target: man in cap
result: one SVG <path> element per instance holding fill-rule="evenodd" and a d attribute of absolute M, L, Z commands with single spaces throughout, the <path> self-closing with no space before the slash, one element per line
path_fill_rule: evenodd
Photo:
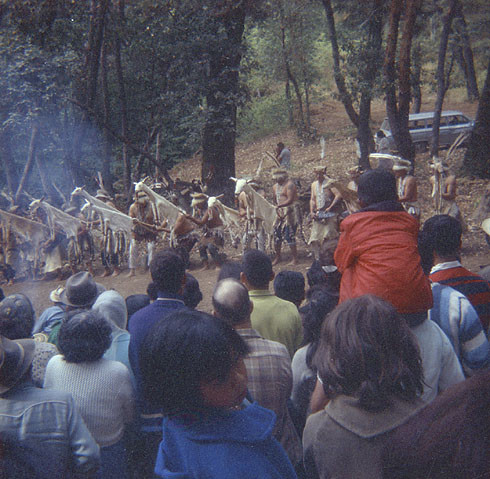
<path fill-rule="evenodd" d="M 337 216 L 342 199 L 340 192 L 335 188 L 329 186 L 332 181 L 325 177 L 325 166 L 316 166 L 314 170 L 317 179 L 311 184 L 310 212 L 313 222 L 309 243 L 311 245 L 315 259 L 319 261 L 322 244 L 326 240 L 338 237 L 338 225 Z"/>
<path fill-rule="evenodd" d="M 392 170 L 397 180 L 397 185 L 398 197 L 404 208 L 411 215 L 418 219 L 420 218 L 420 209 L 417 204 L 417 186 L 415 177 L 409 174 L 411 167 L 410 161 L 399 158 L 394 159 Z"/>
<path fill-rule="evenodd" d="M 138 262 L 138 256 L 141 248 L 144 247 L 146 250 L 145 267 L 148 268 L 153 256 L 155 241 L 157 237 L 155 220 L 151 205 L 147 194 L 143 191 L 137 191 L 135 194 L 135 200 L 131 205 L 129 209 L 128 215 L 138 221 L 134 224 L 129 252 L 129 270 L 128 277 L 135 276 L 136 269 Z"/>
<path fill-rule="evenodd" d="M 0 433 L 2 450 L 0 456 L 0 476 L 8 478 L 21 478 L 46 479 L 66 477 L 94 477 L 99 465 L 100 457 L 99 447 L 85 425 L 70 395 L 59 391 L 37 388 L 31 383 L 29 372 L 34 356 L 35 342 L 31 340 L 20 340 L 12 341 L 0 336 Z"/>
<path fill-rule="evenodd" d="M 87 270 L 73 274 L 66 282 L 65 287 L 59 294 L 59 302 L 62 303 L 65 312 L 77 309 L 90 309 L 95 302 L 97 298 L 105 289 L 102 285 L 96 283 L 92 275 Z M 59 330 L 61 326 L 61 320 L 58 324 L 52 323 L 48 341 L 57 345 Z"/>
<path fill-rule="evenodd" d="M 223 222 L 216 206 L 208 206 L 208 197 L 203 193 L 195 193 L 191 195 L 193 199 L 191 205 L 194 211 L 198 216 L 187 215 L 186 218 L 199 226 L 203 227 L 203 233 L 198 245 L 200 256 L 203 263 L 203 269 L 210 269 L 208 251 L 217 266 L 221 261 L 219 252 L 219 248 L 223 247 L 224 243 L 224 237 Z"/>
<path fill-rule="evenodd" d="M 275 241 L 275 258 L 272 264 L 278 264 L 281 260 L 281 252 L 283 239 L 287 242 L 291 250 L 292 256 L 291 264 L 298 264 L 296 240 L 295 237 L 299 221 L 299 215 L 298 194 L 296 186 L 293 181 L 289 179 L 287 171 L 282 169 L 274 170 L 273 177 L 275 183 L 273 186 L 273 190 L 278 218 L 274 231 Z"/>

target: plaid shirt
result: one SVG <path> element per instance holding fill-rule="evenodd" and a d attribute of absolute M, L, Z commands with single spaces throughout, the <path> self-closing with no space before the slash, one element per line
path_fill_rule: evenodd
<path fill-rule="evenodd" d="M 292 390 L 292 374 L 290 357 L 286 347 L 282 344 L 262 338 L 255 329 L 237 329 L 238 333 L 246 343 L 250 350 L 245 360 L 248 378 L 248 389 L 253 399 L 260 405 L 275 412 L 277 419 L 274 431 L 274 436 L 282 445 L 286 451 L 294 466 L 302 460 L 302 446 L 295 429 L 287 407 L 287 403 Z"/>

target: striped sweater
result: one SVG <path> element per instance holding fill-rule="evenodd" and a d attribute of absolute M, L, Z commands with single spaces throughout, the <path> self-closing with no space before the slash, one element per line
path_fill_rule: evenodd
<path fill-rule="evenodd" d="M 474 370 L 487 367 L 489 361 L 490 347 L 487 339 L 475 310 L 465 296 L 451 287 L 436 283 L 431 283 L 434 302 L 434 306 L 429 312 L 429 318 L 440 326 L 451 342 L 459 359 L 468 375 Z"/>
<path fill-rule="evenodd" d="M 450 262 L 440 263 L 434 266 L 431 271 L 430 278 L 433 282 L 437 282 L 451 287 L 457 290 L 467 297 L 470 302 L 475 309 L 485 332 L 488 334 L 490 322 L 490 283 L 486 281 L 481 277 L 464 268 L 459 261 L 452 261 Z"/>

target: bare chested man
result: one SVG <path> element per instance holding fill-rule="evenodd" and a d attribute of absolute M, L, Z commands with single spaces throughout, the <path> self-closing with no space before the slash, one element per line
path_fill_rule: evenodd
<path fill-rule="evenodd" d="M 200 257 L 203 263 L 203 270 L 211 267 L 209 261 L 208 252 L 210 253 L 215 265 L 220 265 L 220 257 L 219 248 L 223 247 L 224 243 L 224 236 L 223 223 L 216 207 L 208 207 L 206 194 L 201 193 L 196 193 L 191 195 L 193 199 L 191 205 L 196 211 L 199 217 L 186 215 L 186 218 L 199 226 L 203 227 L 203 233 L 198 246 Z"/>
<path fill-rule="evenodd" d="M 199 235 L 195 231 L 195 226 L 193 222 L 187 218 L 186 214 L 180 214 L 177 219 L 174 226 L 173 230 L 172 241 L 172 246 L 176 248 L 182 248 L 186 250 L 189 254 L 194 246 L 199 240 Z"/>
<path fill-rule="evenodd" d="M 298 211 L 298 194 L 297 189 L 293 181 L 289 179 L 287 171 L 283 170 L 276 170 L 273 174 L 273 178 L 276 182 L 273 187 L 274 198 L 278 216 L 278 220 L 274 230 L 275 242 L 275 258 L 272 264 L 278 264 L 281 260 L 281 252 L 283 239 L 287 242 L 291 250 L 292 256 L 291 264 L 298 264 L 297 251 L 295 236 L 297 230 L 299 218 Z"/>
<path fill-rule="evenodd" d="M 420 209 L 417 203 L 417 186 L 415 177 L 408 174 L 411 168 L 411 164 L 408 160 L 400 159 L 395 159 L 392 169 L 397 180 L 398 198 L 407 212 L 419 220 L 420 216 Z"/>
<path fill-rule="evenodd" d="M 325 167 L 319 166 L 314 168 L 316 179 L 311 186 L 310 212 L 313 222 L 309 243 L 311 245 L 315 259 L 319 261 L 321 247 L 324 241 L 338 237 L 338 229 L 337 214 L 341 205 L 342 197 L 341 193 L 335 188 L 328 187 L 328 180 L 325 176 Z"/>
<path fill-rule="evenodd" d="M 252 211 L 252 207 L 249 203 L 247 193 L 242 190 L 237 197 L 237 206 L 240 217 L 245 221 L 245 232 L 242 239 L 243 247 L 243 252 L 251 247 L 255 247 L 261 251 L 265 251 L 265 233 L 263 225 L 263 220 L 255 217 L 254 211 Z M 260 189 L 258 184 L 254 182 L 249 182 L 248 184 L 263 196 L 263 190 Z"/>
<path fill-rule="evenodd" d="M 434 171 L 434 175 L 429 178 L 433 189 L 432 195 L 435 196 L 435 204 L 436 214 L 447 214 L 457 219 L 465 230 L 465 224 L 460 210 L 456 202 L 457 190 L 457 180 L 455 175 L 451 173 L 448 165 L 440 160 L 435 159 L 431 166 Z"/>
<path fill-rule="evenodd" d="M 147 195 L 144 191 L 138 191 L 135 196 L 135 200 L 130 206 L 128 214 L 131 218 L 134 218 L 138 221 L 134 224 L 129 252 L 129 272 L 128 277 L 134 276 L 138 261 L 138 257 L 139 249 L 144 246 L 146 247 L 145 267 L 148 268 L 153 256 L 154 245 L 157 236 L 155 220 L 149 199 Z M 155 229 L 151 228 L 155 225 Z"/>

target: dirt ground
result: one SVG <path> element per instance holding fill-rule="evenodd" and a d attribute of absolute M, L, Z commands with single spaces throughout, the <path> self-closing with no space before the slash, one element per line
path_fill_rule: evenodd
<path fill-rule="evenodd" d="M 261 159 L 264 159 L 260 178 L 270 196 L 271 172 L 274 167 L 272 160 L 266 158 L 265 151 L 273 152 L 278 141 L 282 141 L 291 149 L 292 155 L 291 177 L 301 180 L 302 191 L 307 191 L 313 178 L 313 167 L 321 163 L 319 143 L 305 145 L 298 140 L 293 130 L 288 130 L 249 144 L 238 144 L 236 152 L 236 173 L 238 177 L 255 175 Z M 333 100 L 327 104 L 316 106 L 312 113 L 312 123 L 317 130 L 319 137 L 323 135 L 326 140 L 326 151 L 324 163 L 327 167 L 327 175 L 347 183 L 347 169 L 356 164 L 354 139 L 355 131 L 350 124 L 341 104 Z M 458 182 L 458 203 L 467 223 L 468 229 L 463 238 L 462 261 L 467 268 L 477 273 L 481 266 L 490 264 L 490 249 L 485 241 L 484 234 L 477 223 L 470 218 L 475 210 L 488 182 L 472 178 L 461 178 Z M 27 294 L 32 301 L 38 314 L 50 305 L 48 294 L 61 282 L 53 281 L 20 282 L 11 286 L 2 285 L 5 294 L 20 292 Z M 422 221 L 433 215 L 429 181 L 430 171 L 428 165 L 429 153 L 418 154 L 415 173 L 417 178 L 419 202 L 422 210 Z M 99 276 L 95 279 L 107 288 L 112 288 L 118 291 L 125 297 L 131 294 L 144 293 L 151 279 L 149 273 L 138 272 L 135 278 L 128 279 L 124 275 L 114 278 L 103 278 Z M 192 263 L 190 272 L 198 279 L 204 298 L 198 308 L 209 312 L 211 308 L 210 298 L 217 276 L 217 270 L 198 272 L 199 260 L 197 252 L 193 251 L 191 258 Z M 298 245 L 300 264 L 294 267 L 286 266 L 290 258 L 288 248 L 284 248 L 285 261 L 275 268 L 276 273 L 285 269 L 291 269 L 305 273 L 312 261 L 307 246 L 299 240 Z M 196 160 L 189 160 L 180 164 L 171 171 L 171 177 L 191 180 L 200 176 L 200 163 Z M 444 105 L 444 109 L 452 109 L 459 110 L 474 118 L 478 106 L 474 103 L 451 101 Z M 384 117 L 384 103 L 374 102 L 372 116 L 375 125 L 379 125 Z M 463 151 L 459 151 L 448 163 L 456 169 L 462 160 Z M 228 259 L 240 260 L 240 246 L 238 250 L 226 248 Z M 433 99 L 428 98 L 429 102 L 423 105 L 422 111 L 429 111 L 433 109 Z M 98 274 L 103 273 L 100 264 Z M 443 158 L 447 152 L 441 151 Z"/>

